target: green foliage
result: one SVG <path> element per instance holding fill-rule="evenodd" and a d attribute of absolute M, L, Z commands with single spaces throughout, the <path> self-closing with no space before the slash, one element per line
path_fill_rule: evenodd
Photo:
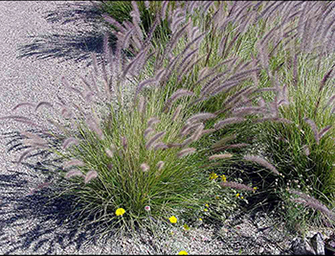
<path fill-rule="evenodd" d="M 209 202 L 211 194 L 202 193 L 212 186 L 206 173 L 201 171 L 199 167 L 202 163 L 197 154 L 178 158 L 178 148 L 161 149 L 145 148 L 151 136 L 144 136 L 149 118 L 159 116 L 160 123 L 153 125 L 155 131 L 149 135 L 162 131 L 167 132 L 160 141 L 166 144 L 170 142 L 180 143 L 179 132 L 183 125 L 182 117 L 172 122 L 173 112 L 166 114 L 160 112 L 162 102 L 156 100 L 152 97 L 152 101 L 148 102 L 144 113 L 137 110 L 123 109 L 116 111 L 112 108 L 113 116 L 103 125 L 104 140 L 100 140 L 96 135 L 83 126 L 81 133 L 82 137 L 79 146 L 72 150 L 68 156 L 83 160 L 87 165 L 82 170 L 84 174 L 90 169 L 97 170 L 99 178 L 84 186 L 81 181 L 73 193 L 81 195 L 82 200 L 93 208 L 99 207 L 110 213 L 121 207 L 127 211 L 123 218 L 139 221 L 147 217 L 145 206 L 151 206 L 150 216 L 161 221 L 165 219 L 171 214 L 180 214 L 185 211 L 188 215 L 193 211 L 200 211 L 203 204 Z M 105 149 L 113 150 L 113 157 L 106 155 Z M 148 170 L 141 169 L 141 165 L 145 163 L 148 166 Z M 161 160 L 164 164 L 162 168 L 158 168 Z M 122 137 L 127 141 L 124 146 Z"/>
<path fill-rule="evenodd" d="M 291 75 L 286 70 L 278 75 L 278 79 L 282 79 L 284 84 L 288 84 L 288 96 L 290 103 L 281 107 L 280 116 L 289 120 L 293 121 L 293 124 L 283 124 L 271 122 L 259 123 L 257 140 L 262 144 L 264 154 L 272 159 L 281 173 L 285 175 L 275 186 L 284 188 L 291 187 L 302 190 L 318 199 L 330 207 L 330 209 L 334 207 L 335 186 L 334 151 L 334 131 L 332 126 L 318 141 L 311 126 L 306 122 L 306 118 L 314 121 L 319 134 L 323 128 L 334 123 L 334 116 L 331 112 L 332 108 L 328 103 L 330 96 L 334 94 L 334 90 L 331 85 L 330 80 L 326 81 L 325 86 L 320 91 L 320 84 L 326 74 L 331 68 L 332 63 L 331 58 L 323 62 L 322 69 L 318 70 L 316 62 L 303 58 L 299 58 L 299 81 L 296 86 L 293 85 Z M 319 221 L 313 214 L 309 218 Z M 319 105 L 317 103 L 320 98 Z"/>
<path fill-rule="evenodd" d="M 102 12 L 107 14 L 116 19 L 121 24 L 126 21 L 132 22 L 132 18 L 130 14 L 133 9 L 131 1 L 101 1 L 100 7 Z M 141 22 L 140 26 L 144 33 L 147 34 L 152 26 L 158 12 L 161 11 L 162 3 L 161 1 L 150 1 L 149 8 L 146 8 L 145 1 L 136 1 L 140 14 L 140 18 Z M 167 38 L 171 32 L 168 27 L 166 20 L 161 20 L 161 23 L 156 30 L 154 34 L 154 38 L 159 42 L 157 47 L 168 39 Z M 177 2 L 171 1 L 168 6 L 173 9 Z"/>
<path fill-rule="evenodd" d="M 145 223 L 149 219 L 157 224 L 167 222 L 171 214 L 189 220 L 196 220 L 204 215 L 211 220 L 221 220 L 240 202 L 256 205 L 265 202 L 275 205 L 279 202 L 286 202 L 287 218 L 307 221 L 322 214 L 291 201 L 287 188 L 294 188 L 311 195 L 331 209 L 335 206 L 334 133 L 332 125 L 335 120 L 329 99 L 335 94 L 330 82 L 333 57 L 325 58 L 320 54 L 331 50 L 329 45 L 322 43 L 323 38 L 317 39 L 321 33 L 312 33 L 304 22 L 305 18 L 317 28 L 321 19 L 313 17 L 296 17 L 299 5 L 226 2 L 218 2 L 202 4 L 169 2 L 166 20 L 159 15 L 164 2 L 150 2 L 149 9 L 143 1 L 134 3 L 123 1 L 113 2 L 106 1 L 100 6 L 115 19 L 104 18 L 116 30 L 117 44 L 114 52 L 105 45 L 101 81 L 92 76 L 92 82 L 100 88 L 92 91 L 93 86 L 88 86 L 95 99 L 93 108 L 87 96 L 83 97 L 89 113 L 69 120 L 75 129 L 65 126 L 61 129 L 67 138 L 71 137 L 78 143 L 70 147 L 64 146 L 65 153 L 51 145 L 51 150 L 62 156 L 64 160 L 77 159 L 76 173 L 65 165 L 64 169 L 70 184 L 66 192 L 77 196 L 83 211 L 88 211 L 99 216 L 99 220 L 111 220 L 131 226 Z M 161 23 L 152 34 L 148 33 L 155 20 Z M 139 8 L 140 21 L 135 20 L 133 11 L 134 6 Z M 95 107 L 105 104 L 109 107 L 103 113 Z M 114 213 L 120 207 L 126 211 L 121 217 Z M 320 48 L 309 45 L 311 34 L 315 35 L 312 42 Z M 248 192 L 252 192 L 252 200 L 244 200 Z M 320 4 L 318 11 L 330 6 Z M 124 51 L 132 52 L 131 57 L 125 56 Z M 80 107 L 75 106 L 80 113 L 85 112 Z M 291 31 L 295 32 L 296 38 L 290 36 Z M 99 73 L 94 61 L 95 74 Z M 71 173 L 81 177 L 69 177 Z M 150 205 L 150 212 L 144 209 Z M 192 154 L 183 155 L 187 150 Z M 61 104 L 67 112 L 66 104 Z M 329 32 L 322 30 L 325 35 Z"/>

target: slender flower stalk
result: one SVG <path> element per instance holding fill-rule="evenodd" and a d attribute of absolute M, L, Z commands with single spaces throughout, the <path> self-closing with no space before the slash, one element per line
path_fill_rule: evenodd
<path fill-rule="evenodd" d="M 330 218 L 335 221 L 335 213 L 334 213 L 331 211 L 323 204 L 318 200 L 306 194 L 299 191 L 293 189 L 289 189 L 289 192 L 292 194 L 298 195 L 300 197 L 298 198 L 291 198 L 291 201 L 295 202 L 300 203 L 308 207 L 310 207 L 318 210 L 325 214 Z"/>
<path fill-rule="evenodd" d="M 142 163 L 140 166 L 141 170 L 144 172 L 150 171 L 149 170 L 150 168 L 148 164 L 146 163 Z"/>
<path fill-rule="evenodd" d="M 73 145 L 79 145 L 79 141 L 75 138 L 74 137 L 70 137 L 65 140 L 64 141 L 62 145 L 64 150 L 65 149 L 66 149 Z"/>
<path fill-rule="evenodd" d="M 148 141 L 146 145 L 146 149 L 148 149 L 152 147 L 155 141 L 156 141 L 165 135 L 166 132 L 164 131 L 157 133 Z"/>
<path fill-rule="evenodd" d="M 76 176 L 85 177 L 85 175 L 79 170 L 71 170 L 67 172 L 65 176 L 65 178 L 70 178 Z"/>
<path fill-rule="evenodd" d="M 196 149 L 194 148 L 186 148 L 178 152 L 178 154 L 177 154 L 179 158 L 181 158 L 187 155 L 192 154 L 196 152 Z"/>
<path fill-rule="evenodd" d="M 94 179 L 98 177 L 98 173 L 94 170 L 90 170 L 92 171 L 89 171 L 86 175 L 84 180 L 85 184 L 89 183 L 92 179 Z"/>
<path fill-rule="evenodd" d="M 167 111 L 165 110 L 169 109 L 173 102 L 174 102 L 178 99 L 182 97 L 188 96 L 192 96 L 193 94 L 194 93 L 188 90 L 182 89 L 180 89 L 178 90 L 174 93 L 171 96 L 167 101 L 163 109 L 163 111 Z"/>
<path fill-rule="evenodd" d="M 225 154 L 216 154 L 209 157 L 209 160 L 221 159 L 225 159 L 230 158 L 234 155 L 227 153 Z"/>
<path fill-rule="evenodd" d="M 176 109 L 174 113 L 172 118 L 172 122 L 175 122 L 179 116 L 182 109 L 182 105 L 179 105 Z"/>
<path fill-rule="evenodd" d="M 280 174 L 274 166 L 267 161 L 261 157 L 257 156 L 247 155 L 244 157 L 244 160 L 253 162 L 258 163 L 258 164 L 263 166 L 270 170 L 275 174 L 279 175 Z"/>
<path fill-rule="evenodd" d="M 200 114 L 196 114 L 191 117 L 185 121 L 187 122 L 185 123 L 194 123 L 196 121 L 212 119 L 216 117 L 216 115 L 212 113 L 198 113 Z"/>
<path fill-rule="evenodd" d="M 235 182 L 224 182 L 224 181 L 219 184 L 223 187 L 228 187 L 240 190 L 254 191 L 254 189 L 253 188 L 243 184 Z"/>
<path fill-rule="evenodd" d="M 72 160 L 65 162 L 63 165 L 64 168 L 68 168 L 74 166 L 85 166 L 85 163 L 83 161 L 76 159 L 72 159 Z"/>

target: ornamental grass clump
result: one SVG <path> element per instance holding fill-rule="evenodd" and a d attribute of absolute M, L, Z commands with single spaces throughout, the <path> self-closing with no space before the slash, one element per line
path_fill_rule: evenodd
<path fill-rule="evenodd" d="M 191 2 L 169 11 L 171 34 L 170 40 L 160 48 L 147 69 L 158 77 L 164 92 L 163 97 L 167 100 L 163 109 L 166 113 L 174 108 L 180 109 L 177 103 L 180 99 L 187 103 L 184 114 L 189 115 L 187 125 L 181 129 L 181 135 L 188 135 L 189 130 L 197 130 L 197 134 L 206 135 L 208 139 L 200 139 L 197 146 L 211 150 L 200 150 L 200 156 L 211 161 L 202 165 L 209 173 L 223 168 L 234 169 L 238 168 L 247 174 L 248 183 L 255 182 L 268 192 L 263 193 L 271 203 L 284 196 L 286 188 L 294 178 L 298 177 L 300 189 L 311 188 L 311 194 L 332 208 L 334 204 L 334 174 L 332 164 L 333 131 L 332 127 L 333 111 L 332 104 L 334 97 L 329 82 L 332 78 L 333 70 L 332 62 L 334 49 L 331 43 L 333 37 L 332 28 L 334 22 L 331 16 L 334 3 L 286 2 L 208 2 L 200 7 Z M 188 146 L 183 152 L 192 152 L 196 147 L 188 144 L 193 141 L 191 136 L 182 143 L 173 143 L 167 146 Z M 235 153 L 233 157 L 224 160 L 209 158 L 216 153 L 230 154 Z M 150 78 L 138 86 L 139 92 L 147 84 L 158 82 Z M 197 123 L 199 117 L 205 127 Z"/>
<path fill-rule="evenodd" d="M 94 220 L 111 220 L 115 223 L 140 224 L 149 217 L 156 223 L 166 223 L 170 216 L 187 216 L 191 218 L 200 213 L 206 216 L 223 216 L 222 212 L 233 209 L 229 200 L 245 199 L 242 193 L 259 194 L 254 185 L 264 189 L 263 195 L 269 198 L 278 192 L 285 194 L 287 182 L 297 176 L 304 188 L 313 187 L 311 193 L 324 204 L 319 192 L 331 201 L 334 197 L 333 141 L 333 93 L 330 83 L 333 73 L 332 59 L 322 55 L 332 53 L 331 36 L 332 19 L 328 15 L 333 7 L 333 3 L 277 2 L 185 2 L 174 4 L 164 1 L 155 8 L 153 23 L 146 32 L 142 28 L 141 3 L 133 2 L 123 3 L 132 7 L 129 20 L 118 20 L 105 14 L 103 19 L 113 27 L 116 39 L 116 49 L 109 48 L 108 33 L 104 39 L 104 54 L 100 60 L 93 54 L 93 69 L 87 78 L 82 77 L 83 88 L 74 88 L 65 78 L 61 78 L 62 84 L 77 95 L 80 103 L 69 102 L 58 94 L 56 104 L 42 101 L 37 103 L 23 102 L 14 107 L 11 116 L 0 117 L 0 121 L 10 118 L 42 129 L 45 136 L 57 138 L 62 145 L 58 145 L 45 138 L 22 132 L 28 148 L 17 161 L 22 162 L 37 149 L 49 150 L 62 158 L 63 164 L 59 174 L 67 183 L 66 192 L 77 196 L 82 215 L 94 216 Z M 16 114 L 24 107 L 33 108 L 37 114 L 43 110 L 52 112 L 53 120 L 48 116 L 46 121 L 53 126 L 52 130 L 30 118 Z M 162 21 L 170 33 L 161 44 L 156 32 L 161 30 Z M 149 10 L 154 3 L 145 2 L 143 6 Z M 203 210 L 205 203 L 211 205 Z M 239 179 L 244 174 L 245 180 Z"/>
<path fill-rule="evenodd" d="M 135 10 L 139 13 L 140 21 L 141 21 L 139 25 L 144 33 L 148 33 L 154 22 L 156 17 L 156 12 L 169 8 L 174 8 L 177 2 L 166 3 L 159 1 L 136 1 Z M 133 15 L 132 11 L 134 11 L 134 6 L 131 1 L 98 1 L 97 4 L 100 10 L 107 15 L 115 19 L 119 23 L 128 22 L 132 22 Z M 162 41 L 170 32 L 166 24 L 163 23 L 157 31 L 157 35 Z M 164 20 L 163 11 L 162 13 L 162 17 Z"/>
<path fill-rule="evenodd" d="M 203 33 L 190 40 L 181 53 L 176 53 L 175 57 L 163 55 L 152 46 L 150 36 L 144 37 L 135 25 L 113 23 L 127 34 L 119 33 L 115 52 L 109 47 L 107 34 L 104 40 L 104 56 L 100 59 L 93 55 L 93 68 L 88 77 L 82 77 L 83 88 L 73 87 L 63 76 L 61 79 L 63 86 L 78 96 L 79 102 L 70 102 L 58 94 L 55 103 L 44 102 L 20 104 L 14 107 L 15 114 L 1 118 L 27 123 L 40 128 L 45 135 L 57 139 L 61 143 L 56 144 L 42 138 L 22 133 L 31 143 L 25 142 L 29 148 L 19 157 L 19 162 L 23 161 L 36 150 L 42 149 L 57 154 L 63 162 L 61 167 L 56 174 L 65 186 L 63 193 L 74 195 L 78 204 L 78 209 L 84 218 L 92 217 L 95 221 L 110 221 L 114 224 L 140 224 L 149 217 L 145 207 L 150 206 L 150 218 L 156 221 L 162 221 L 172 214 L 191 216 L 213 197 L 212 193 L 224 195 L 217 184 L 211 183 L 206 172 L 199 168 L 204 162 L 200 156 L 197 142 L 218 129 L 205 129 L 207 121 L 216 118 L 217 114 L 198 111 L 193 113 L 186 107 L 195 97 L 193 90 L 170 87 L 169 76 L 178 73 L 180 60 L 185 59 L 191 46 L 203 38 Z M 34 105 L 37 116 L 42 109 L 48 113 L 46 120 L 53 128 L 36 123 L 33 116 L 27 117 L 16 115 L 21 108 Z M 124 50 L 129 48 L 131 44 L 134 56 L 128 60 Z M 176 30 L 183 25 L 173 23 Z M 150 70 L 150 63 L 155 63 L 154 70 Z M 181 40 L 182 34 L 172 40 Z M 190 68 L 184 75 L 193 73 Z M 225 204 L 229 209 L 227 200 Z"/>
<path fill-rule="evenodd" d="M 333 54 L 323 61 L 318 70 L 318 61 L 313 61 L 301 54 L 298 60 L 299 80 L 294 86 L 293 74 L 288 72 L 278 73 L 276 79 L 282 79 L 284 84 L 288 84 L 286 95 L 289 104 L 281 106 L 277 116 L 291 121 L 291 123 L 263 122 L 258 125 L 258 129 L 263 132 L 258 133 L 257 137 L 264 147 L 262 151 L 266 156 L 271 158 L 273 163 L 277 166 L 278 171 L 286 177 L 279 178 L 277 186 L 273 182 L 271 186 L 281 187 L 284 195 L 286 187 L 294 188 L 305 192 L 316 198 L 332 209 L 335 205 L 334 199 L 335 193 L 334 151 L 334 133 L 333 129 L 334 117 L 332 113 L 331 97 L 334 93 L 330 83 L 329 70 L 331 70 L 334 58 Z M 316 221 L 320 226 L 320 219 L 314 216 L 319 216 L 318 211 L 309 216 L 311 220 Z M 307 215 L 306 211 L 299 211 L 303 214 Z M 299 182 L 291 182 L 296 179 Z"/>
<path fill-rule="evenodd" d="M 191 90 L 196 94 L 195 98 L 188 106 L 203 112 L 216 114 L 217 118 L 206 122 L 206 131 L 215 122 L 214 129 L 220 128 L 219 132 L 211 134 L 212 142 L 215 135 L 217 140 L 213 146 L 215 151 L 227 153 L 231 150 L 241 148 L 241 158 L 245 160 L 243 165 L 234 161 L 238 155 L 221 165 L 209 164 L 205 167 L 220 169 L 230 164 L 255 171 L 254 178 L 260 175 L 260 166 L 271 172 L 262 172 L 260 184 L 266 184 L 264 188 L 269 188 L 276 193 L 286 187 L 290 180 L 298 176 L 300 189 L 311 188 L 310 193 L 330 207 L 334 207 L 334 176 L 332 154 L 333 141 L 332 130 L 333 110 L 332 105 L 334 97 L 329 83 L 333 76 L 333 48 L 331 42 L 334 35 L 331 31 L 334 22 L 331 16 L 333 4 L 318 2 L 313 4 L 308 2 L 249 3 L 235 2 L 207 4 L 214 14 L 209 23 L 195 17 L 193 21 L 202 33 L 204 27 L 209 31 L 204 37 L 196 48 L 183 58 L 187 60 L 195 55 L 193 70 L 197 72 L 191 76 L 179 74 L 171 78 L 167 84 L 173 86 Z M 228 130 L 237 132 L 239 141 L 233 146 L 219 141 L 233 133 Z M 278 178 L 278 184 L 274 184 L 274 177 Z M 201 52 L 205 56 L 202 60 Z M 276 201 L 278 197 L 270 199 Z M 196 53 L 200 54 L 198 59 Z"/>
<path fill-rule="evenodd" d="M 318 2 L 314 4 L 303 2 L 299 2 L 294 5 L 289 3 L 280 5 L 293 14 L 279 13 L 279 17 L 283 18 L 283 22 L 276 28 L 268 32 L 256 45 L 259 51 L 261 71 L 257 74 L 258 86 L 263 98 L 260 106 L 269 106 L 269 114 L 257 120 L 245 130 L 245 137 L 255 136 L 251 142 L 254 146 L 252 152 L 247 153 L 263 159 L 263 164 L 254 157 L 255 162 L 270 170 L 277 170 L 281 175 L 275 178 L 272 174 L 262 174 L 263 189 L 270 192 L 267 197 L 271 196 L 273 201 L 278 200 L 278 197 L 286 201 L 287 195 L 286 189 L 295 188 L 311 195 L 331 209 L 335 206 L 334 182 L 333 125 L 334 119 L 332 111 L 333 91 L 331 84 L 333 80 L 333 73 L 334 50 L 328 40 L 332 37 L 328 29 L 334 25 L 333 20 L 328 16 L 334 4 Z M 292 221 L 297 220 L 300 213 L 313 222 L 321 224 L 319 212 L 314 210 L 312 204 L 303 204 L 310 207 L 308 212 L 296 208 L 289 202 L 291 214 L 294 210 Z M 273 40 L 279 35 L 288 35 L 289 31 L 292 36 L 277 44 Z M 250 156 L 246 156 L 244 168 L 254 169 L 256 165 L 250 166 L 251 160 Z M 286 25 L 292 28 L 287 32 L 281 26 L 287 22 L 286 17 L 292 17 L 292 22 Z M 239 115 L 251 109 L 238 109 L 235 113 Z M 300 11 L 300 15 L 294 16 L 292 10 Z M 272 45 L 276 45 L 276 51 L 271 50 Z M 264 14 L 269 10 L 265 9 Z"/>
<path fill-rule="evenodd" d="M 98 92 L 92 90 L 94 96 L 91 102 L 83 99 L 84 106 L 66 104 L 67 110 L 73 112 L 74 118 L 63 120 L 62 124 L 50 119 L 51 123 L 55 125 L 56 131 L 43 131 L 60 140 L 62 144 L 57 146 L 38 136 L 23 131 L 21 135 L 27 138 L 24 144 L 30 147 L 18 158 L 21 163 L 29 154 L 33 154 L 35 150 L 42 149 L 48 150 L 61 156 L 63 163 L 59 175 L 65 178 L 66 188 L 66 193 L 77 196 L 79 205 L 83 206 L 81 214 L 86 215 L 87 211 L 98 220 L 111 220 L 115 219 L 115 223 L 126 221 L 139 223 L 147 217 L 146 207 L 150 207 L 150 216 L 157 220 L 162 220 L 172 213 L 194 210 L 201 207 L 202 200 L 208 200 L 208 195 L 202 193 L 210 185 L 205 173 L 198 168 L 201 163 L 196 157 L 197 149 L 182 144 L 188 137 L 181 134 L 181 130 L 188 123 L 183 111 L 184 105 L 180 103 L 177 117 L 176 108 L 172 108 L 167 114 L 162 111 L 165 103 L 158 92 L 152 92 L 148 101 L 148 95 L 142 95 L 127 105 L 121 103 L 124 99 L 121 86 L 126 84 L 118 79 L 118 73 L 115 80 L 107 73 L 107 83 L 110 88 L 112 102 L 108 103 L 108 97 L 106 97 L 105 115 L 99 113 L 99 108 L 90 103 L 103 103 L 95 97 Z M 191 139 L 187 145 L 191 145 L 200 138 L 202 129 L 191 129 L 188 134 Z M 86 80 L 92 87 L 95 82 L 101 91 L 105 79 L 103 74 L 102 80 L 95 76 L 93 81 Z M 106 67 L 100 71 L 98 66 L 98 73 L 108 72 Z M 84 109 L 85 104 L 90 104 L 91 109 Z M 11 116 L 15 120 L 19 117 Z M 75 109 L 79 111 L 74 114 Z M 200 118 L 197 122 L 201 124 Z M 120 216 L 124 218 L 115 218 Z"/>

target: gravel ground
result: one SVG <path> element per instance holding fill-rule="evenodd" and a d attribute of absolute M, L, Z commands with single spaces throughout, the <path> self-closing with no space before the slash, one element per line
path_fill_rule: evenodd
<path fill-rule="evenodd" d="M 47 167 L 41 166 L 40 162 L 43 156 L 38 156 L 29 159 L 19 166 L 15 162 L 18 157 L 15 146 L 17 141 L 16 132 L 31 128 L 20 123 L 0 119 L 0 133 L 5 134 L 1 137 L 0 150 L 0 254 L 176 254 L 181 250 L 185 250 L 190 254 L 278 254 L 288 252 L 291 237 L 285 231 L 281 224 L 262 214 L 252 217 L 248 215 L 229 220 L 216 228 L 200 225 L 186 232 L 181 229 L 175 229 L 173 234 L 153 238 L 145 234 L 131 238 L 124 236 L 117 236 L 92 240 L 90 230 L 84 230 L 77 226 L 66 226 L 69 203 L 61 200 L 54 201 L 47 205 L 46 189 L 29 196 L 30 191 L 45 181 L 38 171 L 48 171 Z M 13 1 L 0 1 L 0 49 L 1 57 L 0 80 L 0 117 L 12 114 L 11 110 L 17 103 L 26 102 L 52 101 L 57 93 L 69 100 L 74 100 L 60 83 L 60 78 L 65 75 L 72 84 L 79 84 L 78 75 L 87 76 L 87 68 L 90 64 L 90 53 L 95 52 L 99 55 L 102 50 L 103 31 L 93 23 L 97 16 L 89 2 Z M 28 108 L 20 108 L 14 113 L 33 116 L 35 112 Z"/>

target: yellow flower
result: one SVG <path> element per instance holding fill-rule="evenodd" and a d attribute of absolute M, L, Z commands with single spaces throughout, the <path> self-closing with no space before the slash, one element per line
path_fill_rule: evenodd
<path fill-rule="evenodd" d="M 241 198 L 242 199 L 244 199 L 243 195 Z"/>
<path fill-rule="evenodd" d="M 209 205 L 207 204 L 204 205 L 209 208 Z"/>
<path fill-rule="evenodd" d="M 236 197 L 239 197 L 241 195 L 238 193 L 237 192 Z"/>
<path fill-rule="evenodd" d="M 188 253 L 187 252 L 182 250 L 182 251 L 179 252 L 178 255 L 188 255 Z"/>
<path fill-rule="evenodd" d="M 256 188 L 258 187 L 253 187 L 254 190 L 258 189 Z"/>
<path fill-rule="evenodd" d="M 212 172 L 210 175 L 210 180 L 212 180 L 218 178 L 218 175 L 216 173 Z"/>
<path fill-rule="evenodd" d="M 203 221 L 203 219 L 201 218 L 199 218 L 199 221 Z"/>
<path fill-rule="evenodd" d="M 205 208 L 204 211 L 207 212 L 209 210 Z"/>
<path fill-rule="evenodd" d="M 175 216 L 171 216 L 169 219 L 170 222 L 172 223 L 176 223 L 177 222 L 177 218 Z"/>
<path fill-rule="evenodd" d="M 223 182 L 227 182 L 225 181 L 227 180 L 225 175 L 222 175 L 221 178 Z"/>
<path fill-rule="evenodd" d="M 118 208 L 115 213 L 117 216 L 122 216 L 125 212 L 126 211 L 122 208 Z"/>
<path fill-rule="evenodd" d="M 183 225 L 183 226 L 185 230 L 190 230 L 190 227 L 186 224 Z"/>

